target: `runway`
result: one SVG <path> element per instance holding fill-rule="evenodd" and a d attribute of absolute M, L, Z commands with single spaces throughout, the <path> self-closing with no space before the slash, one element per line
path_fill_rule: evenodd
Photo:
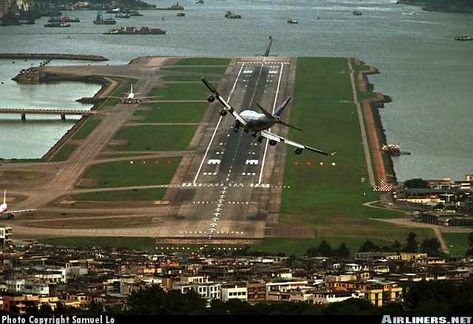
<path fill-rule="evenodd" d="M 252 239 L 263 238 L 267 224 L 273 222 L 279 210 L 280 198 L 286 148 L 284 144 L 269 148 L 264 140 L 260 145 L 252 135 L 241 131 L 237 132 L 233 129 L 234 121 L 231 115 L 219 116 L 221 103 L 211 103 L 204 119 L 202 126 L 197 132 L 192 144 L 196 145 L 195 149 L 204 153 L 188 157 L 184 157 L 171 184 L 181 184 L 180 189 L 169 189 L 165 198 L 171 202 L 170 211 L 165 221 L 159 228 L 157 236 L 171 238 L 193 238 L 213 240 L 220 239 Z M 256 102 L 271 111 L 278 107 L 292 91 L 295 75 L 295 60 L 287 58 L 244 58 L 232 60 L 219 87 L 220 94 L 238 111 L 250 108 L 256 110 Z M 286 135 L 287 129 L 274 127 L 277 134 Z M 288 121 L 289 114 L 287 110 L 283 118 Z"/>

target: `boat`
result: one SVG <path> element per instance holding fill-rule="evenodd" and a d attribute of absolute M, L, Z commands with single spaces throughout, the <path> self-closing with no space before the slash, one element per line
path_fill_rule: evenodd
<path fill-rule="evenodd" d="M 195 2 L 197 3 L 195 4 L 204 4 L 204 0 L 199 0 Z"/>
<path fill-rule="evenodd" d="M 80 22 L 80 19 L 78 18 L 71 18 L 66 15 L 67 16 L 57 16 L 49 17 L 51 18 L 47 21 L 50 23 L 65 22 L 69 23 L 73 23 Z"/>
<path fill-rule="evenodd" d="M 175 3 L 177 4 L 173 4 L 171 7 L 163 8 L 156 8 L 156 10 L 184 10 L 184 7 L 177 2 Z"/>
<path fill-rule="evenodd" d="M 130 16 L 134 17 L 137 16 L 143 16 L 143 14 L 142 14 L 136 10 L 130 10 L 132 11 L 128 11 L 129 15 L 130 13 Z"/>
<path fill-rule="evenodd" d="M 44 25 L 44 27 L 70 27 L 71 25 L 71 24 L 63 22 L 52 22 L 54 23 L 49 23 Z"/>
<path fill-rule="evenodd" d="M 185 13 L 178 13 L 177 16 L 180 17 L 184 17 L 185 15 Z"/>
<path fill-rule="evenodd" d="M 473 37 L 471 36 L 455 36 L 455 40 L 462 41 L 473 41 Z"/>
<path fill-rule="evenodd" d="M 287 22 L 291 24 L 298 24 L 298 20 L 292 19 L 288 19 Z"/>
<path fill-rule="evenodd" d="M 354 10 L 356 11 L 353 11 L 353 15 L 360 16 L 362 15 L 362 12 L 358 10 Z"/>
<path fill-rule="evenodd" d="M 226 14 L 224 15 L 226 18 L 233 19 L 241 19 L 241 15 L 235 14 L 229 10 L 228 10 Z"/>
<path fill-rule="evenodd" d="M 111 17 L 104 19 L 103 18 L 100 12 L 97 15 L 96 20 L 94 20 L 94 24 L 101 25 L 112 25 L 116 24 L 116 20 L 115 19 Z"/>
<path fill-rule="evenodd" d="M 121 9 L 119 8 L 110 8 L 106 10 L 106 13 L 113 14 L 120 13 L 121 11 Z"/>
<path fill-rule="evenodd" d="M 133 27 L 123 27 L 116 29 L 112 29 L 107 32 L 106 32 L 102 34 L 115 35 L 132 35 L 136 34 L 145 35 L 149 35 L 166 34 L 166 31 L 159 28 L 150 28 L 146 26 L 144 27 L 139 27 L 141 28 Z"/>
<path fill-rule="evenodd" d="M 131 16 L 131 14 L 129 13 L 121 12 L 123 13 L 118 13 L 114 16 L 117 18 L 130 18 Z"/>
<path fill-rule="evenodd" d="M 400 150 L 400 145 L 398 144 L 386 144 L 382 146 L 382 151 L 387 152 L 387 153 L 395 156 L 404 155 L 409 155 L 412 153 L 403 151 Z"/>

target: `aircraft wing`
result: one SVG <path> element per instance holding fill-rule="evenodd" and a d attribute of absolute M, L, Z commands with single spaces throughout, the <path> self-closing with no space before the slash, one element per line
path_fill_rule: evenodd
<path fill-rule="evenodd" d="M 4 213 L 10 214 L 14 214 L 25 213 L 33 212 L 37 210 L 38 209 L 24 209 L 22 210 L 8 210 Z"/>
<path fill-rule="evenodd" d="M 266 130 L 262 130 L 264 131 L 261 131 L 261 135 L 269 140 L 273 140 L 277 142 L 284 143 L 295 147 L 299 149 L 304 150 L 306 149 L 323 155 L 328 155 L 330 154 L 322 150 L 314 148 L 313 147 L 298 143 L 290 140 L 283 137 L 270 132 Z"/>
<path fill-rule="evenodd" d="M 213 86 L 204 78 L 202 78 L 202 81 L 206 86 L 212 93 L 212 94 L 207 100 L 210 102 L 212 102 L 214 98 L 218 100 L 223 106 L 223 109 L 231 114 L 242 126 L 246 126 L 247 124 L 246 120 L 245 120 L 237 113 L 233 107 L 224 100 Z"/>

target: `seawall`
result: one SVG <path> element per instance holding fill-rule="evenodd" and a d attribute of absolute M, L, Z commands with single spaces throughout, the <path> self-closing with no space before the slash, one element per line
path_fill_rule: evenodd
<path fill-rule="evenodd" d="M 94 55 L 81 55 L 71 54 L 49 53 L 0 53 L 0 59 L 49 59 L 74 60 L 97 61 L 108 61 L 108 59 L 102 56 Z"/>
<path fill-rule="evenodd" d="M 368 76 L 374 74 L 378 74 L 379 70 L 375 67 L 369 66 L 370 67 L 366 70 L 359 71 L 356 78 L 360 91 L 370 92 L 374 94 L 372 97 L 362 100 L 361 103 L 366 125 L 367 134 L 369 139 L 370 150 L 373 156 L 373 165 L 378 183 L 382 180 L 393 184 L 397 183 L 392 159 L 391 155 L 385 152 L 381 149 L 384 144 L 387 144 L 387 140 L 384 127 L 383 127 L 379 109 L 384 107 L 385 103 L 391 102 L 391 98 L 379 92 L 373 92 L 373 85 L 368 81 Z M 355 58 L 355 64 L 361 65 L 365 63 Z"/>

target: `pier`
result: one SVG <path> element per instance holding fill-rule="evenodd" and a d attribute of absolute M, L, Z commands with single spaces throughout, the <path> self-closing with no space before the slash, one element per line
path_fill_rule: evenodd
<path fill-rule="evenodd" d="M 84 116 L 93 115 L 97 113 L 94 111 L 77 110 L 65 109 L 57 109 L 53 108 L 51 109 L 43 108 L 39 109 L 31 108 L 0 108 L 0 113 L 9 114 L 19 114 L 22 121 L 26 121 L 26 114 L 59 115 L 61 116 L 61 120 L 66 121 L 66 115 L 77 115 Z"/>

